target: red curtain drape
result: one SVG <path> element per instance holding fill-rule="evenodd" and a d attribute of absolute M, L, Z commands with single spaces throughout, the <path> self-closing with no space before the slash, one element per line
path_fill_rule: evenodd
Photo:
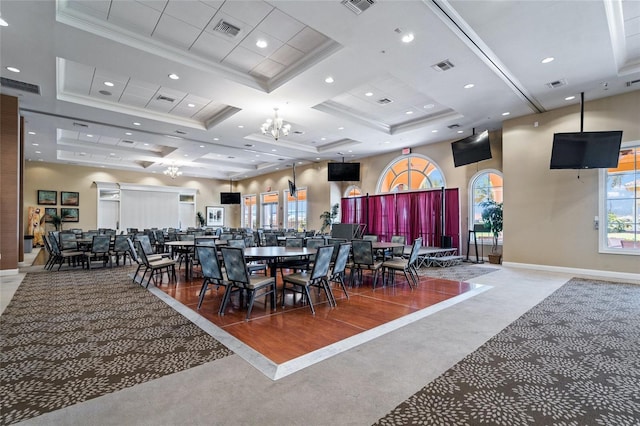
<path fill-rule="evenodd" d="M 423 237 L 423 246 L 431 246 L 440 247 L 442 243 L 442 205 L 443 191 L 439 189 L 395 194 L 389 194 L 348 198 L 343 198 L 341 203 L 342 213 L 342 223 L 357 223 L 366 225 L 366 234 L 378 235 L 380 241 L 390 241 L 391 235 L 402 235 L 406 237 L 407 244 L 411 244 L 417 237 Z M 444 235 L 451 237 L 453 247 L 460 249 L 459 196 L 458 188 L 444 190 L 445 212 L 444 211 L 445 226 Z"/>

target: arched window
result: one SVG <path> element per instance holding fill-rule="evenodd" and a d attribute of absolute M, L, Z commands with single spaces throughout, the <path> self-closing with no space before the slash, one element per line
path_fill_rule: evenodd
<path fill-rule="evenodd" d="M 385 193 L 409 190 L 418 190 L 423 189 L 438 188 L 446 186 L 443 174 L 440 169 L 432 160 L 427 157 L 416 154 L 408 155 L 394 160 L 385 168 L 378 181 L 376 193 Z"/>
<path fill-rule="evenodd" d="M 475 224 L 483 224 L 482 217 L 483 208 L 480 203 L 489 200 L 493 200 L 500 203 L 503 203 L 503 176 L 500 171 L 492 169 L 486 169 L 475 174 L 470 181 L 469 194 L 469 207 L 470 211 L 469 218 L 470 222 L 468 228 L 472 230 Z"/>
<path fill-rule="evenodd" d="M 353 197 L 357 197 L 362 195 L 362 192 L 360 188 L 356 185 L 351 185 L 345 190 L 344 195 L 344 197 L 347 198 Z"/>

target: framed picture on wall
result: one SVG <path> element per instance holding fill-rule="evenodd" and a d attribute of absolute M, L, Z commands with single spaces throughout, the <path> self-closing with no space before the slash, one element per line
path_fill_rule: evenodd
<path fill-rule="evenodd" d="M 64 207 L 60 209 L 61 211 L 61 215 L 60 215 L 63 222 L 79 222 L 79 209 L 77 208 L 64 208 Z"/>
<path fill-rule="evenodd" d="M 74 206 L 79 206 L 79 193 L 77 192 L 73 192 L 61 191 L 61 205 Z"/>
<path fill-rule="evenodd" d="M 45 190 L 38 190 L 38 204 L 41 205 L 56 205 L 57 203 L 57 191 Z"/>
<path fill-rule="evenodd" d="M 224 207 L 210 206 L 206 206 L 206 222 L 207 226 L 212 227 L 220 227 L 224 226 Z"/>
<path fill-rule="evenodd" d="M 45 208 L 45 222 L 52 222 L 52 217 L 53 215 L 57 215 L 57 208 L 53 207 L 55 208 Z"/>

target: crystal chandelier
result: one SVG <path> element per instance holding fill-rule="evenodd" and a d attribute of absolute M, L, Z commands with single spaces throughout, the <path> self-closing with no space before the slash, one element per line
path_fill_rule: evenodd
<path fill-rule="evenodd" d="M 290 124 L 284 124 L 283 120 L 278 115 L 278 108 L 274 108 L 274 119 L 267 119 L 265 123 L 262 124 L 261 128 L 262 134 L 270 134 L 276 141 L 282 136 L 288 136 L 291 126 Z"/>
<path fill-rule="evenodd" d="M 172 164 L 164 171 L 164 174 L 174 179 L 177 177 L 182 175 L 182 173 L 177 166 L 176 166 Z"/>

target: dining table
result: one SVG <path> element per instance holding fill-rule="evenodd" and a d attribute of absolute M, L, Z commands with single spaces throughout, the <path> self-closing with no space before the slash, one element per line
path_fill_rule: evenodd
<path fill-rule="evenodd" d="M 194 239 L 195 240 L 187 240 L 169 241 L 164 243 L 165 246 L 169 247 L 172 253 L 172 257 L 175 257 L 175 248 L 181 248 L 185 250 L 183 252 L 185 260 L 185 278 L 190 280 L 191 276 L 191 265 L 193 261 L 193 257 L 195 252 L 195 245 L 207 245 Z M 221 245 L 225 245 L 226 241 L 216 239 L 214 243 L 215 243 L 216 247 Z"/>

